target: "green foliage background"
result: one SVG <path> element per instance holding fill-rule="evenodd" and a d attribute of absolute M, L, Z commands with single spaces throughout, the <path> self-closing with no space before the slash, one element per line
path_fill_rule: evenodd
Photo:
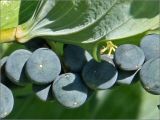
<path fill-rule="evenodd" d="M 34 94 L 31 89 L 31 85 L 26 86 L 25 88 L 13 90 L 15 101 L 13 112 L 6 118 L 10 119 L 19 119 L 17 118 L 24 119 L 35 119 L 54 118 L 58 119 L 62 118 L 69 119 L 80 119 L 84 118 L 85 119 L 96 118 L 101 119 L 99 118 L 108 119 L 160 119 L 160 112 L 157 107 L 158 104 L 160 104 L 160 97 L 155 95 L 151 95 L 144 90 L 139 82 L 129 86 L 116 86 L 113 88 L 108 90 L 100 91 L 95 92 L 93 96 L 81 107 L 76 109 L 67 109 L 63 107 L 56 102 L 43 102 L 38 99 Z M 3 28 L 15 27 L 20 23 L 22 23 L 28 19 L 32 14 L 35 7 L 37 1 L 31 1 L 34 3 L 26 7 L 24 7 L 30 3 L 24 0 L 22 0 L 21 9 L 18 15 L 17 12 L 20 7 L 16 5 L 21 3 L 18 0 L 11 5 L 14 9 L 10 14 L 6 14 L 9 7 L 0 7 L 1 15 L 1 21 L 6 21 L 1 24 L 0 23 L 0 27 Z M 6 43 L 0 45 L 0 50 L 1 52 L 0 57 L 6 56 L 13 52 L 13 51 L 17 49 L 24 48 L 26 47 L 22 44 L 14 43 Z M 140 39 L 147 33 L 141 33 L 141 34 L 131 37 L 120 39 L 114 42 L 117 45 L 128 43 L 135 44 L 139 45 Z M 7 15 L 9 18 L 12 14 L 12 19 L 6 19 Z M 26 14 L 21 14 L 27 11 L 31 11 Z M 141 12 L 145 15 L 148 13 Z M 11 24 L 7 23 L 12 20 Z M 19 17 L 21 18 L 19 21 Z"/>

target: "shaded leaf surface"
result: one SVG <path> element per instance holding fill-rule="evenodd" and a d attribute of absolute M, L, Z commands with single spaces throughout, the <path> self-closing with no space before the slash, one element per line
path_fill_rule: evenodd
<path fill-rule="evenodd" d="M 127 0 L 77 0 L 45 0 L 29 2 L 30 1 L 21 0 L 21 4 L 15 4 L 20 7 L 19 16 L 19 21 L 18 19 L 19 25 L 26 21 L 28 21 L 22 25 L 26 35 L 21 38 L 22 42 L 26 42 L 25 41 L 34 37 L 41 36 L 51 40 L 65 43 L 78 45 L 89 51 L 95 59 L 99 60 L 99 54 L 98 43 L 105 39 L 106 40 L 116 40 L 127 37 L 136 35 L 142 33 L 151 29 L 151 28 L 159 25 L 159 6 L 158 6 L 160 2 L 157 0 L 149 1 Z M 34 15 L 31 17 L 32 13 Z M 2 23 L 5 21 L 3 19 Z M 16 19 L 13 20 L 17 21 Z"/>

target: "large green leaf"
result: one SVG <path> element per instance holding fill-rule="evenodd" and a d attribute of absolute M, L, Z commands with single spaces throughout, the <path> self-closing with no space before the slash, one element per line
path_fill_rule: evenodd
<path fill-rule="evenodd" d="M 27 41 L 34 37 L 41 36 L 52 40 L 61 42 L 65 43 L 78 45 L 89 51 L 93 55 L 95 59 L 98 59 L 98 52 L 99 54 L 98 43 L 104 40 L 116 40 L 139 34 L 149 30 L 155 27 L 159 26 L 159 12 L 160 14 L 159 5 L 160 1 L 156 0 L 151 1 L 145 0 L 94 0 L 50 0 L 31 1 L 19 0 L 13 4 L 19 5 L 20 1 L 21 1 L 19 15 L 19 20 L 18 20 L 19 24 L 25 22 L 20 28 L 24 32 L 18 37 L 18 41 L 23 42 Z M 6 6 L 10 11 L 13 9 Z M 16 7 L 17 11 L 19 7 Z M 2 19 L 2 24 L 4 20 L 6 20 Z M 13 19 L 15 21 L 18 19 Z M 35 9 L 36 4 L 37 8 Z"/>
<path fill-rule="evenodd" d="M 66 1 L 60 0 L 54 1 L 56 0 L 42 0 L 38 5 L 36 10 L 31 20 L 34 22 L 32 28 L 30 35 L 37 36 L 58 36 L 75 34 L 76 38 L 79 34 L 84 36 L 78 37 L 78 41 L 85 43 L 91 42 L 99 40 L 100 37 L 105 36 L 109 40 L 122 38 L 141 33 L 151 28 L 155 25 L 159 23 L 159 4 L 158 6 L 159 1 L 145 1 L 123 0 L 107 0 L 109 1 L 104 0 L 98 1 L 100 0 L 95 0 L 93 1 L 89 0 L 83 1 L 85 0 L 76 1 L 78 0 L 72 0 Z M 56 16 L 53 15 L 59 10 L 58 7 L 63 4 L 67 5 L 62 8 L 66 11 Z M 91 34 L 84 34 L 86 32 Z M 73 41 L 76 39 L 72 37 Z M 84 33 L 83 32 L 84 29 Z"/>

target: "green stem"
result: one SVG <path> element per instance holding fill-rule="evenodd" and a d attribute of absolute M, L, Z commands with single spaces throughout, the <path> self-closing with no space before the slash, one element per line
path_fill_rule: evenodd
<path fill-rule="evenodd" d="M 17 29 L 15 28 L 10 28 L 8 29 L 0 30 L 0 43 L 11 42 L 15 41 L 16 39 L 16 33 Z"/>
<path fill-rule="evenodd" d="M 62 68 L 66 74 L 68 71 L 65 67 L 63 60 L 63 52 L 62 54 L 63 48 L 63 43 L 56 43 L 50 40 L 46 40 L 48 44 L 51 48 L 58 56 L 61 62 Z M 61 48 L 62 51 L 60 51 Z M 60 47 L 60 48 L 59 49 L 59 47 Z"/>
<path fill-rule="evenodd" d="M 31 25 L 30 21 L 25 23 L 12 28 L 4 29 L 0 29 L 0 43 L 3 43 L 16 41 L 20 43 L 24 43 L 28 41 L 33 37 L 29 36 L 28 32 Z"/>
<path fill-rule="evenodd" d="M 55 42 L 50 40 L 46 40 L 48 44 L 55 53 L 56 53 L 61 59 L 63 55 L 63 51 L 62 53 L 63 49 L 63 43 Z"/>

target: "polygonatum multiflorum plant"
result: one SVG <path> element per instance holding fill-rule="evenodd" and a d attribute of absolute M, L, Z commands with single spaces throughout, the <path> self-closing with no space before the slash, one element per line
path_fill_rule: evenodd
<path fill-rule="evenodd" d="M 160 95 L 160 52 L 159 18 L 160 12 L 159 6 L 160 2 L 157 0 L 35 0 L 31 1 L 21 0 L 0 0 L 0 44 L 9 43 L 19 43 L 25 45 L 27 49 L 21 49 L 14 51 L 8 56 L 1 58 L 1 82 L 0 86 L 1 91 L 0 104 L 2 104 L 0 108 L 0 117 L 5 118 L 12 110 L 14 102 L 12 93 L 10 89 L 15 89 L 15 86 L 24 86 L 27 84 L 32 84 L 33 91 L 40 99 L 44 101 L 56 99 L 63 106 L 71 108 L 76 108 L 85 103 L 94 91 L 108 89 L 117 85 L 135 83 L 139 77 L 142 85 L 148 92 L 156 95 Z M 141 35 L 140 43 L 137 45 L 131 44 L 128 40 L 126 43 L 120 44 L 122 40 Z M 113 42 L 118 43 L 120 46 L 116 46 Z"/>

